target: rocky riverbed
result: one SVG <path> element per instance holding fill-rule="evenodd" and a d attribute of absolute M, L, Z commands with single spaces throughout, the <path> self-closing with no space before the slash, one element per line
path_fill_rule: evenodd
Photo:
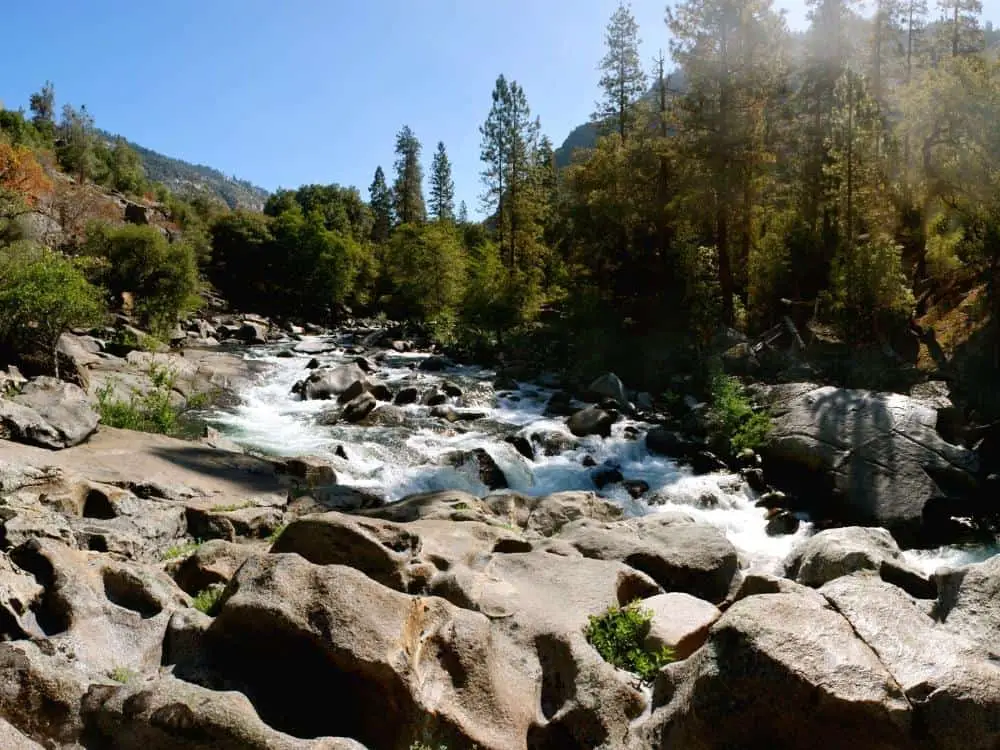
<path fill-rule="evenodd" d="M 0 746 L 15 748 L 412 748 L 688 748 L 778 747 L 995 748 L 1000 742 L 1000 669 L 994 644 L 1000 629 L 1000 560 L 934 569 L 962 552 L 904 553 L 880 519 L 908 544 L 920 536 L 928 504 L 941 515 L 947 488 L 981 481 L 974 453 L 937 435 L 925 404 L 890 399 L 871 429 L 831 415 L 878 395 L 818 393 L 806 386 L 774 394 L 777 431 L 764 461 L 797 466 L 817 445 L 830 446 L 815 469 L 843 483 L 823 501 L 848 498 L 829 519 L 852 525 L 818 531 L 818 505 L 777 495 L 749 457 L 740 473 L 730 471 L 658 413 L 655 402 L 606 376 L 584 393 L 560 391 L 556 382 L 526 383 L 419 353 L 375 330 L 269 343 L 244 357 L 212 350 L 185 353 L 190 394 L 211 387 L 233 392 L 232 404 L 202 415 L 219 430 L 196 442 L 90 426 L 87 392 L 109 367 L 143 377 L 100 351 L 75 351 L 79 389 L 44 383 L 0 402 L 9 440 L 0 442 L 3 543 L 0 558 Z M 649 646 L 672 645 L 678 657 L 649 687 L 605 662 L 583 635 L 588 617 L 639 598 L 654 613 Z M 877 480 L 856 490 L 836 472 L 853 458 Z M 48 430 L 15 429 L 28 408 Z M 824 420 L 803 421 L 802 413 L 822 402 Z M 954 520 L 971 508 L 956 492 Z M 35 436 L 56 436 L 66 448 Z"/>

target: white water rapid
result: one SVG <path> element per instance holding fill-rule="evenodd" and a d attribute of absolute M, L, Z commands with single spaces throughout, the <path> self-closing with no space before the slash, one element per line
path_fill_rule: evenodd
<path fill-rule="evenodd" d="M 314 350 L 328 344 L 330 352 L 276 356 L 279 346 L 256 350 L 248 356 L 271 365 L 259 382 L 241 394 L 242 403 L 232 409 L 212 412 L 206 419 L 238 443 L 255 451 L 279 456 L 316 455 L 330 459 L 342 484 L 374 490 L 392 502 L 413 493 L 443 489 L 462 489 L 481 496 L 489 491 L 476 474 L 436 463 L 449 451 L 484 448 L 503 471 L 511 490 L 534 496 L 565 490 L 592 490 L 621 505 L 629 516 L 679 509 L 722 530 L 753 567 L 771 573 L 794 545 L 811 533 L 811 525 L 804 521 L 794 535 L 768 536 L 763 509 L 755 507 L 753 493 L 738 477 L 724 473 L 696 476 L 672 460 L 647 451 L 642 437 L 649 425 L 627 420 L 615 424 L 611 438 L 572 438 L 562 419 L 542 415 L 551 390 L 523 382 L 516 391 L 493 391 L 494 371 L 473 367 L 458 367 L 439 374 L 417 370 L 417 365 L 428 355 L 387 352 L 370 379 L 386 384 L 394 392 L 411 385 L 423 392 L 447 380 L 464 391 L 458 404 L 487 413 L 484 419 L 452 424 L 429 416 L 430 407 L 415 405 L 402 407 L 406 419 L 402 425 L 366 427 L 339 422 L 329 427 L 321 423 L 323 414 L 339 409 L 333 401 L 304 401 L 292 394 L 292 385 L 307 376 L 306 364 L 314 355 L 324 366 L 352 362 L 358 355 L 346 353 L 348 339 L 310 337 L 306 340 Z M 907 553 L 911 561 L 926 571 L 979 561 L 997 550 L 945 548 Z M 536 460 L 527 460 L 502 438 L 515 434 L 527 436 L 539 433 L 559 433 L 571 447 L 549 457 L 535 443 Z M 620 483 L 598 489 L 591 478 L 601 467 L 617 467 L 626 480 L 644 480 L 650 491 L 639 500 L 632 499 Z M 582 462 L 589 455 L 598 466 L 588 469 Z M 629 438 L 630 427 L 638 430 L 638 439 Z M 334 455 L 339 446 L 348 458 Z"/>

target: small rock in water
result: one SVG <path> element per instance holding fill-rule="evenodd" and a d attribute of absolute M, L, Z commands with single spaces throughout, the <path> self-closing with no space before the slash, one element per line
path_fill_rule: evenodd
<path fill-rule="evenodd" d="M 595 467 L 597 464 L 596 460 L 590 455 L 588 454 L 582 458 L 581 463 L 583 466 L 588 468 Z"/>
<path fill-rule="evenodd" d="M 765 493 L 769 491 L 768 485 L 765 479 L 763 470 L 758 468 L 744 469 L 741 473 L 742 476 L 752 490 L 759 493 Z"/>
<path fill-rule="evenodd" d="M 766 493 L 755 502 L 756 507 L 772 509 L 777 508 L 786 508 L 788 505 L 788 499 L 784 492 L 778 491 L 771 491 Z"/>
<path fill-rule="evenodd" d="M 306 368 L 311 370 L 318 369 L 321 365 L 320 361 L 314 357 L 309 360 L 310 361 L 306 364 Z"/>
<path fill-rule="evenodd" d="M 443 391 L 448 397 L 455 398 L 461 398 L 464 392 L 457 386 L 448 382 L 444 382 L 441 387 Z"/>
<path fill-rule="evenodd" d="M 768 521 L 765 531 L 768 536 L 777 536 L 793 534 L 798 531 L 800 524 L 800 520 L 792 514 L 786 511 L 782 511 Z"/>
<path fill-rule="evenodd" d="M 430 415 L 436 418 L 440 418 L 453 423 L 457 421 L 471 421 L 483 418 L 487 416 L 485 412 L 466 409 L 457 409 L 447 404 L 439 404 L 431 409 Z"/>
<path fill-rule="evenodd" d="M 454 363 L 445 357 L 435 355 L 428 358 L 419 364 L 419 369 L 428 372 L 439 372 L 455 366 Z"/>
<path fill-rule="evenodd" d="M 427 406 L 436 406 L 446 403 L 447 397 L 444 392 L 436 388 L 426 391 L 421 399 L 421 404 Z"/>
<path fill-rule="evenodd" d="M 702 475 L 727 470 L 726 464 L 714 454 L 709 451 L 700 451 L 692 457 L 691 465 L 693 470 L 696 475 Z"/>
<path fill-rule="evenodd" d="M 395 398 L 394 403 L 398 406 L 402 406 L 415 403 L 419 400 L 419 390 L 415 387 L 405 387 L 398 392 Z"/>
<path fill-rule="evenodd" d="M 384 384 L 379 383 L 373 385 L 367 390 L 379 401 L 387 402 L 392 401 L 393 396 L 391 390 Z"/>
<path fill-rule="evenodd" d="M 643 480 L 626 480 L 623 484 L 626 490 L 633 499 L 638 499 L 647 493 L 650 488 L 648 483 Z"/>
<path fill-rule="evenodd" d="M 370 374 L 374 372 L 377 368 L 370 360 L 365 357 L 361 356 L 357 356 L 354 361 L 365 372 Z"/>
<path fill-rule="evenodd" d="M 514 391 L 518 389 L 518 383 L 511 376 L 501 375 L 494 380 L 494 389 L 498 391 Z"/>
<path fill-rule="evenodd" d="M 617 412 L 604 410 L 594 407 L 588 407 L 574 413 L 567 421 L 567 425 L 571 433 L 579 438 L 592 435 L 598 435 L 605 438 L 610 437 L 612 425 L 618 420 Z"/>
<path fill-rule="evenodd" d="M 545 456 L 552 457 L 573 449 L 577 447 L 577 441 L 561 432 L 551 431 L 540 431 L 531 434 L 531 440 L 540 444 Z"/>
<path fill-rule="evenodd" d="M 360 394 L 345 406 L 342 414 L 342 418 L 347 421 L 353 423 L 358 422 L 365 418 L 371 411 L 375 409 L 377 402 L 375 398 L 372 394 L 366 392 Z"/>
<path fill-rule="evenodd" d="M 625 439 L 632 441 L 638 439 L 638 429 L 631 425 L 625 427 L 623 432 Z"/>
<path fill-rule="evenodd" d="M 443 455 L 441 462 L 459 469 L 471 463 L 475 468 L 479 479 L 491 490 L 508 488 L 508 483 L 506 477 L 490 454 L 484 448 L 477 448 L 470 451 L 456 451 Z"/>
<path fill-rule="evenodd" d="M 545 416 L 568 416 L 573 414 L 577 410 L 571 405 L 572 397 L 567 391 L 558 391 L 552 395 L 546 405 L 545 412 Z"/>
<path fill-rule="evenodd" d="M 618 468 L 610 467 L 606 467 L 598 470 L 591 476 L 595 486 L 599 489 L 603 489 L 606 485 L 617 484 L 622 482 L 624 478 L 621 472 Z"/>
<path fill-rule="evenodd" d="M 281 350 L 275 354 L 276 357 L 281 358 L 290 358 L 294 357 L 294 353 L 290 350 Z"/>
<path fill-rule="evenodd" d="M 337 398 L 338 403 L 345 404 L 353 400 L 367 390 L 367 383 L 359 380 L 351 384 L 346 390 L 339 394 Z"/>
<path fill-rule="evenodd" d="M 343 445 L 338 445 L 334 451 L 334 455 L 348 461 L 348 456 L 345 449 Z"/>
<path fill-rule="evenodd" d="M 523 456 L 529 460 L 534 461 L 535 457 L 534 449 L 530 441 L 523 436 L 519 435 L 505 437 L 505 442 L 510 444 Z"/>

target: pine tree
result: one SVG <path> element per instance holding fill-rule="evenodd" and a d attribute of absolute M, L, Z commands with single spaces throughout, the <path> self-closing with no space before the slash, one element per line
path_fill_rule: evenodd
<path fill-rule="evenodd" d="M 29 101 L 29 106 L 33 115 L 32 119 L 35 125 L 50 132 L 54 129 L 55 117 L 55 98 L 54 87 L 51 81 L 47 81 L 40 91 L 32 94 Z"/>
<path fill-rule="evenodd" d="M 902 32 L 900 24 L 905 9 L 901 0 L 876 0 L 872 22 L 872 37 L 871 90 L 875 101 L 884 108 L 886 104 L 883 86 L 884 75 L 891 58 L 898 49 L 898 41 Z"/>
<path fill-rule="evenodd" d="M 760 167 L 771 160 L 765 153 L 765 112 L 777 96 L 784 70 L 772 51 L 781 49 L 785 32 L 782 18 L 773 11 L 770 0 L 687 0 L 668 10 L 667 19 L 674 38 L 670 44 L 675 61 L 681 66 L 688 84 L 688 92 L 679 102 L 679 117 L 683 132 L 683 151 L 697 167 L 693 198 L 695 209 L 701 211 L 715 250 L 723 323 L 734 324 L 736 283 L 733 267 L 744 268 L 747 259 L 736 254 L 737 247 L 746 256 L 751 246 Z"/>
<path fill-rule="evenodd" d="M 905 56 L 905 83 L 911 83 L 915 62 L 920 56 L 920 39 L 924 30 L 928 9 L 927 0 L 906 0 L 903 12 L 905 17 L 906 49 Z"/>
<path fill-rule="evenodd" d="M 937 0 L 941 18 L 940 25 L 942 32 L 940 47 L 947 50 L 952 58 L 981 51 L 985 42 L 980 22 L 982 11 L 982 0 Z"/>
<path fill-rule="evenodd" d="M 423 173 L 420 161 L 421 144 L 408 126 L 404 126 L 397 136 L 395 151 L 397 158 L 395 165 L 396 177 L 393 190 L 394 208 L 397 220 L 402 224 L 418 224 L 426 221 L 426 210 L 422 187 Z"/>
<path fill-rule="evenodd" d="M 373 181 L 369 189 L 370 205 L 373 217 L 373 224 L 371 234 L 371 240 L 377 244 L 381 244 L 387 241 L 393 228 L 393 196 L 386 183 L 382 167 L 378 166 L 375 171 Z"/>
<path fill-rule="evenodd" d="M 640 61 L 639 49 L 638 26 L 629 6 L 621 2 L 612 17 L 607 27 L 605 41 L 606 53 L 599 66 L 603 74 L 599 82 L 604 94 L 603 100 L 597 103 L 597 110 L 592 117 L 600 123 L 612 123 L 623 143 L 634 121 L 633 107 L 646 90 L 646 76 Z"/>
<path fill-rule="evenodd" d="M 463 225 L 468 223 L 469 219 L 468 210 L 466 203 L 463 199 L 460 203 L 458 214 L 458 223 Z"/>
<path fill-rule="evenodd" d="M 59 128 L 62 141 L 57 150 L 57 156 L 62 167 L 67 171 L 74 174 L 81 185 L 95 172 L 95 149 L 94 122 L 84 105 L 78 110 L 67 104 L 63 109 L 62 118 Z"/>
<path fill-rule="evenodd" d="M 443 142 L 439 142 L 432 163 L 430 192 L 431 198 L 431 214 L 436 221 L 454 221 L 454 194 L 455 190 L 450 162 Z"/>
<path fill-rule="evenodd" d="M 487 214 L 494 213 L 497 217 L 497 232 L 500 255 L 504 255 L 504 222 L 502 218 L 505 212 L 505 202 L 507 186 L 510 129 L 507 125 L 508 113 L 510 107 L 511 91 L 505 77 L 502 73 L 496 81 L 492 96 L 492 106 L 485 122 L 479 129 L 482 137 L 481 158 L 485 165 L 481 178 L 485 188 L 482 198 L 483 206 Z"/>

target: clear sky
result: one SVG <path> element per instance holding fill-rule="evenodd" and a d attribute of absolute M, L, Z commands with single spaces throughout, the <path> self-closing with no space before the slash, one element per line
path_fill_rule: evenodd
<path fill-rule="evenodd" d="M 45 0 L 41 2 L 2 2 L 0 21 L 7 30 L 0 42 L 0 100 L 10 107 L 23 106 L 46 79 L 54 81 L 58 103 L 86 104 L 98 126 L 165 154 L 208 165 L 272 190 L 312 182 L 357 185 L 365 195 L 376 165 L 391 173 L 395 132 L 407 123 L 423 142 L 425 170 L 438 140 L 444 141 L 454 165 L 457 194 L 477 214 L 479 192 L 479 126 L 488 112 L 493 84 L 499 72 L 520 82 L 544 130 L 558 146 L 573 127 L 587 120 L 598 94 L 596 65 L 602 55 L 604 27 L 618 0 L 170 0 L 160 3 L 143 0 Z M 633 0 L 647 61 L 668 44 L 663 0 Z M 803 25 L 804 14 L 801 0 L 784 1 L 792 27 Z M 1000 0 L 985 0 L 987 18 L 1000 17 Z"/>

